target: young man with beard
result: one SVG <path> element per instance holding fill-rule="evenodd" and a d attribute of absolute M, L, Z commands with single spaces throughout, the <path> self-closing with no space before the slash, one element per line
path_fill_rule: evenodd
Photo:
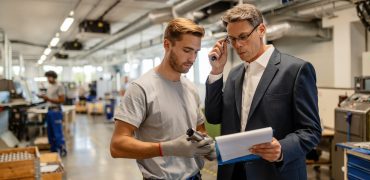
<path fill-rule="evenodd" d="M 221 134 L 223 135 L 247 131 L 272 126 L 274 137 L 271 142 L 254 146 L 249 150 L 262 158 L 251 162 L 244 162 L 222 166 L 218 170 L 218 179 L 223 180 L 246 179 L 250 180 L 291 179 L 307 179 L 305 159 L 307 153 L 319 143 L 321 135 L 321 129 L 318 111 L 318 102 L 315 69 L 310 63 L 297 58 L 280 52 L 272 45 L 265 45 L 263 39 L 266 32 L 266 27 L 263 22 L 262 15 L 255 6 L 247 4 L 241 4 L 227 11 L 222 19 L 228 34 L 227 41 L 219 40 L 209 54 L 210 58 L 215 56 L 216 60 L 211 62 L 212 69 L 206 84 L 205 114 L 209 122 L 215 124 L 221 124 Z M 222 79 L 224 67 L 227 61 L 227 42 L 231 45 L 238 54 L 243 63 L 233 68 L 230 72 L 225 84 Z"/>
<path fill-rule="evenodd" d="M 115 128 L 111 142 L 110 148 L 112 157 L 117 158 L 131 158 L 136 159 L 139 167 L 143 175 L 144 179 L 201 179 L 199 171 L 203 166 L 203 156 L 208 154 L 212 151 L 211 140 L 207 138 L 199 142 L 188 141 L 185 134 L 189 127 L 205 133 L 204 119 L 200 107 L 200 99 L 195 86 L 191 82 L 180 74 L 187 73 L 193 64 L 201 47 L 201 39 L 204 34 L 204 29 L 190 20 L 182 18 L 178 18 L 170 21 L 165 31 L 163 44 L 165 51 L 165 55 L 161 64 L 131 83 L 120 103 L 115 114 Z"/>

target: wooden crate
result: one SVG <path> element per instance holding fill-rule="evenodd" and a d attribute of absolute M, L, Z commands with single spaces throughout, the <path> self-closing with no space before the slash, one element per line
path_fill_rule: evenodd
<path fill-rule="evenodd" d="M 90 114 L 100 114 L 100 115 L 104 114 L 104 103 L 100 101 L 98 101 L 94 103 L 87 103 L 87 113 Z"/>
<path fill-rule="evenodd" d="M 76 104 L 75 108 L 76 107 L 75 109 L 77 113 L 86 113 L 87 111 L 87 105 L 85 104 Z"/>
<path fill-rule="evenodd" d="M 14 148 L 10 149 L 0 150 L 0 157 L 8 157 L 12 156 L 9 154 L 22 153 L 26 153 L 26 152 L 32 155 L 33 157 L 25 159 L 23 158 L 11 158 L 10 160 L 0 159 L 0 179 L 10 179 L 8 180 L 17 179 L 40 179 L 40 160 L 39 162 L 40 157 L 39 152 L 37 147 L 28 147 L 24 148 Z"/>
<path fill-rule="evenodd" d="M 61 171 L 57 170 L 57 172 L 49 173 L 42 173 L 42 178 L 40 179 L 45 180 L 61 180 L 63 179 L 63 175 L 64 171 L 62 169 Z"/>
<path fill-rule="evenodd" d="M 43 136 L 41 137 L 37 137 L 34 141 L 34 145 L 38 147 L 39 151 L 46 150 L 50 150 L 50 145 L 48 139 L 48 137 Z"/>
<path fill-rule="evenodd" d="M 62 162 L 60 156 L 59 157 L 58 153 L 44 153 L 40 155 L 40 163 L 60 163 Z"/>
<path fill-rule="evenodd" d="M 59 168 L 54 172 L 47 173 L 43 173 L 41 174 L 42 180 L 62 180 L 64 172 L 64 167 L 59 155 L 56 153 L 44 153 L 46 154 L 41 154 L 40 158 L 40 162 L 42 163 L 49 164 L 55 164 L 59 165 Z"/>

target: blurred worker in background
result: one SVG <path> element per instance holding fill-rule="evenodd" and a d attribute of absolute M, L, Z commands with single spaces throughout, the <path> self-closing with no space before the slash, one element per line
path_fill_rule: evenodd
<path fill-rule="evenodd" d="M 53 71 L 49 71 L 44 74 L 47 78 L 49 84 L 47 88 L 46 94 L 38 95 L 45 100 L 48 104 L 48 111 L 46 115 L 47 128 L 49 144 L 51 145 L 50 151 L 54 152 L 59 152 L 60 156 L 65 156 L 67 153 L 63 132 L 62 119 L 63 121 L 62 105 L 65 100 L 65 90 L 62 84 L 57 81 L 57 73 Z"/>

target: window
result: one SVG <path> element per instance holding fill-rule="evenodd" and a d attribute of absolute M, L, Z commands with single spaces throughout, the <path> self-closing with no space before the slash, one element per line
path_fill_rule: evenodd
<path fill-rule="evenodd" d="M 211 70 L 211 66 L 208 59 L 208 54 L 211 50 L 213 48 L 203 48 L 199 51 L 198 55 L 199 73 L 199 82 L 202 84 L 204 84 L 206 81 Z"/>
<path fill-rule="evenodd" d="M 54 71 L 58 74 L 61 74 L 63 70 L 63 67 L 61 66 L 56 66 L 44 65 L 43 68 L 44 72 L 50 71 L 50 70 Z"/>
<path fill-rule="evenodd" d="M 13 73 L 15 76 L 19 76 L 20 74 L 20 66 L 14 66 L 12 67 Z"/>
<path fill-rule="evenodd" d="M 192 82 L 194 82 L 194 67 L 195 63 L 189 70 L 189 72 L 185 74 L 185 77 L 191 81 Z"/>
<path fill-rule="evenodd" d="M 145 59 L 141 61 L 141 75 L 147 72 L 153 68 L 154 66 L 154 61 L 151 59 Z"/>
<path fill-rule="evenodd" d="M 161 63 L 161 59 L 158 57 L 157 56 L 154 60 L 154 66 L 157 66 Z"/>
<path fill-rule="evenodd" d="M 85 81 L 87 82 L 91 82 L 93 80 L 94 76 L 96 73 L 96 67 L 89 65 L 87 65 L 83 67 L 83 71 L 85 74 L 85 79 L 86 77 Z"/>
<path fill-rule="evenodd" d="M 135 79 L 139 77 L 140 76 L 139 69 L 140 71 L 139 67 L 139 63 L 138 60 L 133 60 L 133 62 L 130 62 L 130 69 L 129 76 L 131 79 Z"/>

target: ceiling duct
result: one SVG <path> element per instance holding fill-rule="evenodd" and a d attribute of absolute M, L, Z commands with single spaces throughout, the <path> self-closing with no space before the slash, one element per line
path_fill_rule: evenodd
<path fill-rule="evenodd" d="M 264 12 L 269 11 L 274 9 L 283 7 L 290 3 L 293 3 L 293 0 L 259 0 L 254 3 L 257 8 L 262 12 Z M 300 0 L 296 0 L 294 1 L 298 1 Z"/>
<path fill-rule="evenodd" d="M 188 1 L 184 1 L 178 4 L 173 7 L 173 13 L 174 17 L 180 17 L 185 15 L 191 11 L 195 11 L 211 5 L 220 1 L 222 0 L 186 0 Z"/>
<path fill-rule="evenodd" d="M 337 11 L 354 7 L 354 4 L 348 1 L 340 0 L 297 0 L 292 2 L 291 2 L 286 6 L 276 8 L 269 11 L 262 12 L 264 16 L 270 23 L 279 22 L 292 20 L 295 21 L 304 21 L 308 22 L 314 19 L 319 19 L 325 16 L 333 16 L 335 11 Z"/>
<path fill-rule="evenodd" d="M 283 37 L 287 36 L 292 37 L 327 37 L 329 32 L 325 30 L 320 28 L 319 27 L 316 23 L 309 22 L 309 23 L 305 22 L 301 22 L 287 21 L 288 22 L 283 22 L 269 25 L 267 26 L 266 35 L 267 40 L 270 41 L 276 40 Z"/>
<path fill-rule="evenodd" d="M 171 8 L 166 8 L 152 11 L 141 17 L 129 24 L 119 31 L 108 38 L 104 41 L 96 45 L 89 50 L 84 54 L 77 58 L 85 58 L 95 52 L 115 43 L 129 36 L 148 28 L 153 25 L 169 21 L 174 17 L 183 16 L 192 11 L 200 9 L 215 3 L 219 2 L 221 0 L 187 0 L 180 3 L 176 5 Z"/>
<path fill-rule="evenodd" d="M 136 0 L 134 1 L 147 2 L 151 2 L 162 3 L 166 3 L 169 1 L 165 0 Z"/>
<path fill-rule="evenodd" d="M 217 3 L 215 3 L 213 4 L 204 8 L 199 10 L 200 11 L 194 11 L 193 14 L 194 20 L 197 22 L 202 22 L 204 25 L 204 22 L 202 21 L 207 21 L 208 19 L 209 18 L 218 17 L 217 21 L 218 20 L 220 19 L 219 14 L 224 14 L 225 11 L 231 8 L 236 5 L 236 2 L 229 2 L 221 1 Z"/>

